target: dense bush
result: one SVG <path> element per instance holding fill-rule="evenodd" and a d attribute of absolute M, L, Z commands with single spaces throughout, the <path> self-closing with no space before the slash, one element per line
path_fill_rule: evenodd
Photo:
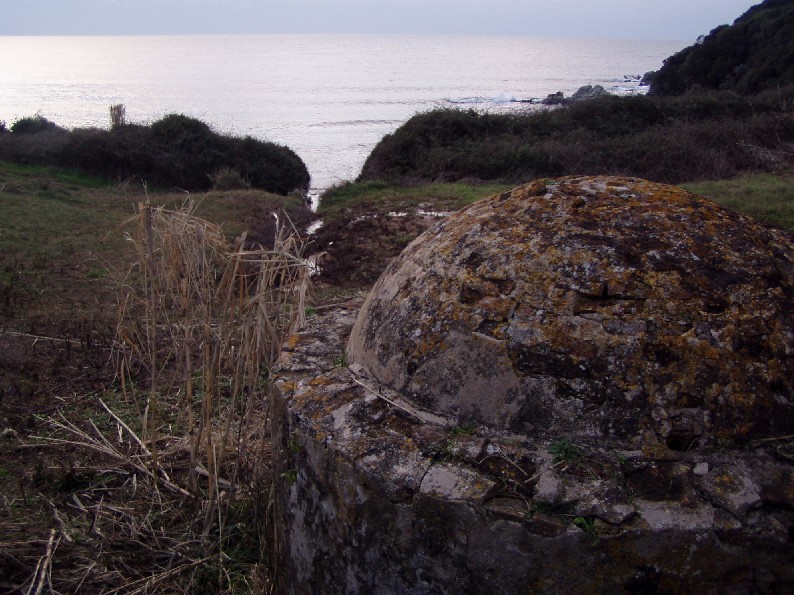
<path fill-rule="evenodd" d="M 70 134 L 68 145 L 61 153 L 58 160 L 59 165 L 76 168 L 86 172 L 116 180 L 124 180 L 137 176 L 155 185 L 160 185 L 148 176 L 154 171 L 159 157 L 149 141 L 149 128 L 142 126 L 129 125 L 109 131 L 100 129 L 76 129 Z"/>
<path fill-rule="evenodd" d="M 34 115 L 36 116 L 24 117 L 16 120 L 12 125 L 10 131 L 19 134 L 32 134 L 60 128 L 56 124 L 50 121 L 39 114 Z"/>
<path fill-rule="evenodd" d="M 755 93 L 763 90 L 794 83 L 794 3 L 790 0 L 768 0 L 751 8 L 730 26 L 725 25 L 718 27 L 697 43 L 668 58 L 661 69 L 652 76 L 651 93 L 659 95 L 678 95 L 696 86 L 713 89 L 732 90 L 742 94 Z"/>
<path fill-rule="evenodd" d="M 57 163 L 69 140 L 69 132 L 59 127 L 54 127 L 34 133 L 16 133 L 10 132 L 0 135 L 0 159 L 25 164 L 45 165 Z"/>
<path fill-rule="evenodd" d="M 455 180 L 469 178 L 488 180 L 520 181 L 537 177 L 570 174 L 624 174 L 670 183 L 732 175 L 741 171 L 773 168 L 791 162 L 791 147 L 794 142 L 794 91 L 793 87 L 748 97 L 726 92 L 691 93 L 680 97 L 602 97 L 557 109 L 518 115 L 491 114 L 472 111 L 438 110 L 417 115 L 392 134 L 383 138 L 365 162 L 360 180 Z"/>
<path fill-rule="evenodd" d="M 228 167 L 223 167 L 211 176 L 212 182 L 212 189 L 222 191 L 235 190 L 250 189 L 250 183 L 241 176 L 239 170 Z"/>
<path fill-rule="evenodd" d="M 232 165 L 239 171 L 243 179 L 247 180 L 252 187 L 267 188 L 271 191 L 281 194 L 287 194 L 297 189 L 302 190 L 308 189 L 309 181 L 309 174 L 303 161 L 291 150 L 286 147 L 260 141 L 248 136 L 244 138 L 226 138 L 229 143 L 227 154 L 232 158 L 228 165 Z"/>
<path fill-rule="evenodd" d="M 207 190 L 212 187 L 218 172 L 234 169 L 249 186 L 281 194 L 287 194 L 295 190 L 305 191 L 309 184 L 309 173 L 303 161 L 289 148 L 251 138 L 238 138 L 221 135 L 199 120 L 182 115 L 170 114 L 148 126 L 127 124 L 115 126 L 110 130 L 96 129 L 77 129 L 70 132 L 53 125 L 33 130 L 34 126 L 28 123 L 20 135 L 13 125 L 11 133 L 0 138 L 0 158 L 18 162 L 50 164 L 77 168 L 88 173 L 116 180 L 138 178 L 155 187 L 179 188 L 191 191 Z M 38 116 L 22 120 L 29 121 L 45 120 Z"/>

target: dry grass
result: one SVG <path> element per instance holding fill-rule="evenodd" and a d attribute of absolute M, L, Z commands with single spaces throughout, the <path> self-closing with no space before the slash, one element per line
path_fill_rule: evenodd
<path fill-rule="evenodd" d="M 0 566 L 14 570 L 14 579 L 0 579 L 0 593 L 98 592 L 107 593 L 211 593 L 269 592 L 273 587 L 270 511 L 272 483 L 268 414 L 268 378 L 284 341 L 303 320 L 309 275 L 301 243 L 288 221 L 278 222 L 275 244 L 271 249 L 244 250 L 245 235 L 229 244 L 219 227 L 195 216 L 192 202 L 175 211 L 141 204 L 129 239 L 138 258 L 120 285 L 118 330 L 114 355 L 118 371 L 117 390 L 96 399 L 97 416 L 78 421 L 62 415 L 45 419 L 52 432 L 22 446 L 35 451 L 54 447 L 70 454 L 70 466 L 56 500 L 24 492 L 21 501 L 0 501 L 9 519 L 33 501 L 41 502 L 42 523 L 53 527 L 47 539 L 25 539 L 25 522 L 5 523 L 9 531 L 0 538 Z M 26 581 L 18 579 L 20 569 L 29 569 Z"/>

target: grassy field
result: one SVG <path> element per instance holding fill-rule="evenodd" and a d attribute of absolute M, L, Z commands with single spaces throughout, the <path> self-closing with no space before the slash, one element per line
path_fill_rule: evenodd
<path fill-rule="evenodd" d="M 760 174 L 743 176 L 736 179 L 685 184 L 682 185 L 685 189 L 709 198 L 724 206 L 749 216 L 763 223 L 788 230 L 794 230 L 794 173 L 782 173 L 777 175 L 767 174 Z"/>
<path fill-rule="evenodd" d="M 425 207 L 432 211 L 443 212 L 458 210 L 479 199 L 510 189 L 514 185 L 490 183 L 486 184 L 460 182 L 456 183 L 427 183 L 403 186 L 397 186 L 375 181 L 356 183 L 347 183 L 331 188 L 323 194 L 317 213 L 322 217 L 333 219 L 345 210 L 357 210 L 362 208 L 386 213 L 405 211 Z"/>
<path fill-rule="evenodd" d="M 384 213 L 406 211 L 423 207 L 442 212 L 458 210 L 479 199 L 511 189 L 515 184 L 479 183 L 427 183 L 404 186 L 398 186 L 376 181 L 349 183 L 330 189 L 323 195 L 318 212 L 324 219 L 333 219 L 348 211 L 367 209 Z M 750 174 L 733 179 L 687 183 L 680 187 L 713 200 L 726 207 L 749 216 L 763 223 L 789 230 L 794 230 L 794 173 L 784 171 L 776 174 Z"/>

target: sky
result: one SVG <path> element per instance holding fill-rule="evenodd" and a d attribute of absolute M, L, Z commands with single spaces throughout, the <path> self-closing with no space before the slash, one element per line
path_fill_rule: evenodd
<path fill-rule="evenodd" d="M 0 35 L 105 35 L 326 33 L 459 34 L 677 40 L 692 41 L 720 24 L 729 24 L 759 0 L 281 0 L 0 0 Z"/>

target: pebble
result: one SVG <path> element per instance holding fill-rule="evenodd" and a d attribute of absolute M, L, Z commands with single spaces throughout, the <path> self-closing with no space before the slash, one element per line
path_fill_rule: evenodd
<path fill-rule="evenodd" d="M 701 477 L 706 475 L 709 471 L 709 467 L 708 463 L 704 462 L 700 462 L 695 465 L 693 471 L 694 474 Z"/>

